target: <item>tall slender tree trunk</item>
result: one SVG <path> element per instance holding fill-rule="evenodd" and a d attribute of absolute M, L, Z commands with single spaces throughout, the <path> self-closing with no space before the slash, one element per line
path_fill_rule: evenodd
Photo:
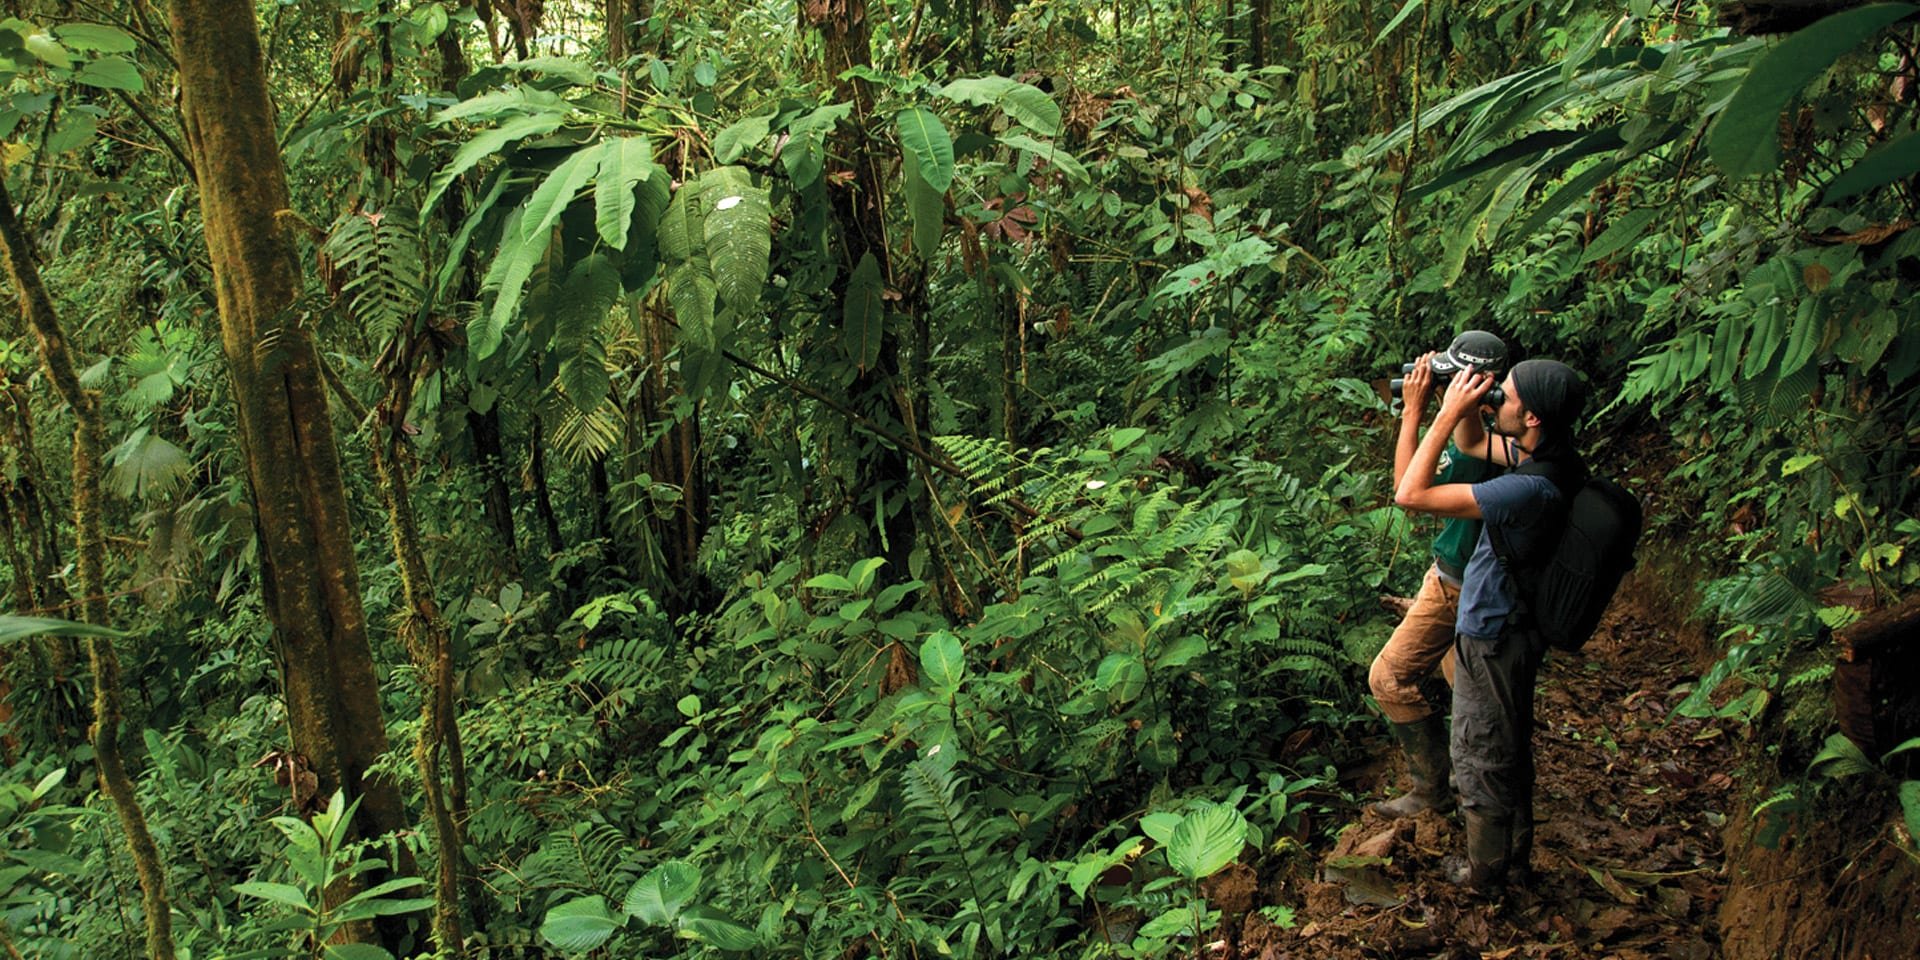
<path fill-rule="evenodd" d="M 868 82 L 847 72 L 871 64 L 871 31 L 866 0 L 837 0 L 804 4 L 803 11 L 822 38 L 823 70 L 834 79 L 836 97 L 854 104 L 849 119 L 836 130 L 835 156 L 847 158 L 855 166 L 850 182 L 829 185 L 829 197 L 843 265 L 832 291 L 836 304 L 844 304 L 850 276 L 863 257 L 873 255 L 889 288 L 902 290 L 887 241 L 883 203 L 887 190 L 882 165 L 886 152 L 871 145 L 874 97 Z M 870 439 L 853 444 L 859 452 L 854 486 L 862 515 L 879 519 L 867 551 L 888 559 L 884 577 L 904 580 L 909 574 L 908 560 L 915 542 L 915 516 L 910 504 L 912 473 L 907 454 L 895 446 Z M 857 373 L 848 391 L 852 407 L 861 415 L 904 436 L 907 418 L 900 410 L 901 343 L 897 324 L 890 317 L 884 325 L 876 364 Z M 830 306 L 831 316 L 842 316 L 842 310 Z"/>
<path fill-rule="evenodd" d="M 293 746 L 317 774 L 321 797 L 338 790 L 361 801 L 355 829 L 364 838 L 399 831 L 409 823 L 394 784 L 366 776 L 369 768 L 388 746 L 377 678 L 368 641 L 339 460 L 321 369 L 310 330 L 295 305 L 301 288 L 284 169 L 278 151 L 252 4 L 239 0 L 176 0 L 170 11 L 188 141 L 199 175 L 205 233 L 257 523 L 264 607 L 275 626 Z M 402 947 L 403 924 L 396 920 L 381 929 L 389 948 Z"/>
<path fill-rule="evenodd" d="M 108 626 L 109 612 L 104 590 L 105 549 L 100 490 L 102 431 L 96 394 L 83 389 L 58 316 L 40 277 L 28 241 L 13 212 L 13 202 L 0 179 L 0 255 L 20 301 L 22 313 L 39 341 L 43 363 L 57 392 L 69 405 L 75 418 L 72 473 L 77 581 L 81 593 L 83 618 L 93 625 Z M 94 719 L 92 743 L 101 784 L 117 814 L 132 853 L 141 890 L 148 956 L 154 960 L 169 960 L 175 955 L 165 869 L 141 808 L 121 750 L 120 738 L 124 717 L 118 656 L 109 637 L 90 637 L 87 646 L 94 679 Z"/>

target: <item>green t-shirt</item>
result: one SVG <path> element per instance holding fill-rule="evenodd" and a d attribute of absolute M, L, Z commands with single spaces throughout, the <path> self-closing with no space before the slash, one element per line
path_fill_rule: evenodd
<path fill-rule="evenodd" d="M 1446 521 L 1441 532 L 1433 541 L 1432 552 L 1436 560 L 1457 571 L 1464 571 L 1481 532 L 1481 521 L 1475 519 L 1453 518 Z M 1454 483 L 1477 483 L 1497 475 L 1500 470 L 1490 462 L 1465 455 L 1450 441 L 1442 454 L 1433 481 L 1435 485 Z"/>

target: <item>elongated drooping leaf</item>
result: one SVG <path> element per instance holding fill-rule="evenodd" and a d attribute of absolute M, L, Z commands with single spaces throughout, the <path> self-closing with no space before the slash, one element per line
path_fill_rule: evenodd
<path fill-rule="evenodd" d="M 878 361 L 885 322 L 884 282 L 879 265 L 872 252 L 863 255 L 849 279 L 843 313 L 842 345 L 847 354 L 862 371 L 872 368 Z"/>
<path fill-rule="evenodd" d="M 897 114 L 896 121 L 903 148 L 917 161 L 918 172 L 926 183 L 942 194 L 950 187 L 954 171 L 954 148 L 950 134 L 937 116 L 923 107 L 910 107 Z"/>
<path fill-rule="evenodd" d="M 1602 259 L 1611 256 L 1632 245 L 1646 232 L 1659 212 L 1658 208 L 1646 207 L 1624 214 L 1605 230 L 1587 249 L 1582 258 L 1583 263 Z"/>
<path fill-rule="evenodd" d="M 752 116 L 739 121 L 720 131 L 713 139 L 713 150 L 715 161 L 724 164 L 732 164 L 756 145 L 767 138 L 773 118 L 768 116 Z"/>
<path fill-rule="evenodd" d="M 599 169 L 601 149 L 599 145 L 578 149 L 560 163 L 539 185 L 525 203 L 520 225 L 522 236 L 529 237 L 545 234 L 581 189 Z"/>
<path fill-rule="evenodd" d="M 768 278 L 771 249 L 771 209 L 767 190 L 754 185 L 751 174 L 742 167 L 720 167 L 703 175 L 702 202 L 707 211 L 703 228 L 705 244 L 719 298 L 736 319 L 755 314 Z"/>
<path fill-rule="evenodd" d="M 118 638 L 128 636 L 124 632 L 107 627 L 54 618 L 0 615 L 0 644 L 32 636 L 91 637 Z"/>
<path fill-rule="evenodd" d="M 1773 171 L 1779 162 L 1778 119 L 1794 97 L 1841 56 L 1857 47 L 1888 25 L 1917 11 L 1913 4 L 1896 3 L 1869 5 L 1831 15 L 1793 34 L 1757 60 L 1708 133 L 1709 154 L 1728 176 L 1737 178 Z"/>
<path fill-rule="evenodd" d="M 1376 46 L 1412 15 L 1420 9 L 1423 4 L 1423 0 L 1407 0 L 1395 15 L 1379 32 L 1373 40 L 1372 46 Z"/>
<path fill-rule="evenodd" d="M 455 179 L 487 157 L 498 152 L 509 143 L 530 137 L 543 135 L 557 129 L 565 118 L 557 113 L 521 117 L 494 129 L 482 132 L 460 148 L 446 167 L 433 175 L 428 195 L 421 209 L 422 218 L 430 215 L 435 203 Z"/>
<path fill-rule="evenodd" d="M 660 221 L 657 236 L 659 250 L 669 266 L 692 259 L 704 252 L 704 210 L 699 202 L 705 179 L 697 179 L 683 184 L 672 196 Z"/>
<path fill-rule="evenodd" d="M 1000 136 L 1000 142 L 1016 149 L 1030 151 L 1062 171 L 1071 180 L 1080 185 L 1090 184 L 1090 175 L 1084 166 L 1068 151 L 1057 144 L 1039 141 L 1024 134 L 1013 133 Z"/>
<path fill-rule="evenodd" d="M 468 324 L 469 349 L 476 360 L 488 357 L 500 345 L 506 325 L 516 314 L 532 272 L 546 256 L 551 240 L 550 232 L 523 237 L 517 227 L 519 210 L 503 229 L 502 243 L 488 274 L 488 284 L 497 288 L 494 304 L 490 310 L 477 314 Z"/>
<path fill-rule="evenodd" d="M 596 177 L 595 194 L 596 228 L 599 235 L 608 245 L 618 250 L 626 250 L 636 199 L 635 186 L 653 176 L 656 170 L 649 143 L 645 137 L 624 137 L 607 141 L 603 145 Z"/>
<path fill-rule="evenodd" d="M 938 245 L 943 231 L 945 215 L 945 194 L 931 185 L 921 177 L 919 162 L 910 154 L 904 162 L 905 192 L 911 220 L 911 234 L 913 251 L 924 260 L 932 256 Z"/>
<path fill-rule="evenodd" d="M 1876 147 L 1827 185 L 1821 196 L 1822 203 L 1829 203 L 1861 194 L 1885 185 L 1907 179 L 1920 172 L 1920 131 L 1909 131 Z"/>
<path fill-rule="evenodd" d="M 53 29 L 55 34 L 63 43 L 74 49 L 95 51 L 102 53 L 126 53 L 134 51 L 137 45 L 132 37 L 118 28 L 101 24 L 83 23 L 64 24 Z"/>

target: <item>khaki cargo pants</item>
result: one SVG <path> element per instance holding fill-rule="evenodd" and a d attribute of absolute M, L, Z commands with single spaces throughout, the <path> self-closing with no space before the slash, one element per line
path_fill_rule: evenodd
<path fill-rule="evenodd" d="M 1451 686 L 1454 678 L 1454 635 L 1460 588 L 1443 580 L 1435 567 L 1430 566 L 1407 614 L 1372 663 L 1369 674 L 1370 690 L 1389 721 L 1404 724 L 1420 721 L 1435 712 L 1418 688 L 1438 667 Z"/>

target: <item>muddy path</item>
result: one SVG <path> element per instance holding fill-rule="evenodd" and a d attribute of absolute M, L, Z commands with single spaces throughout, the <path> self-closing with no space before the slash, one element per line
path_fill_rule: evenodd
<path fill-rule="evenodd" d="M 1285 928 L 1252 911 L 1216 954 L 1268 960 L 1403 957 L 1707 959 L 1721 954 L 1715 914 L 1724 890 L 1722 830 L 1735 795 L 1734 738 L 1724 722 L 1669 718 L 1698 672 L 1663 629 L 1630 613 L 1611 620 L 1580 655 L 1551 654 L 1541 674 L 1534 739 L 1538 769 L 1533 880 L 1494 903 L 1470 898 L 1442 880 L 1441 859 L 1463 849 L 1457 814 L 1390 821 L 1360 812 L 1332 846 L 1288 865 L 1221 878 L 1216 891 L 1231 916 L 1233 894 L 1294 909 L 1294 925 Z M 1400 769 L 1397 758 L 1362 776 L 1355 788 L 1371 797 L 1383 796 Z"/>

